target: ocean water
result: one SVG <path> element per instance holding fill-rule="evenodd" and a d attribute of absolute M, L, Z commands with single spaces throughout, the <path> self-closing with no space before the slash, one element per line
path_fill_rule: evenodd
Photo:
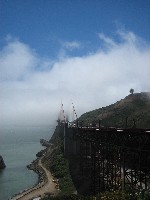
<path fill-rule="evenodd" d="M 40 139 L 43 138 L 47 140 L 49 140 L 54 131 L 54 127 L 8 127 L 6 128 L 0 128 L 0 154 L 3 158 L 7 167 L 3 170 L 0 170 L 0 200 L 8 200 L 10 197 L 23 190 L 33 186 L 37 183 L 38 179 L 38 178 L 37 174 L 32 171 L 29 170 L 25 167 L 29 164 L 35 159 L 36 159 L 36 153 L 43 149 L 45 147 L 42 147 L 40 143 Z"/>

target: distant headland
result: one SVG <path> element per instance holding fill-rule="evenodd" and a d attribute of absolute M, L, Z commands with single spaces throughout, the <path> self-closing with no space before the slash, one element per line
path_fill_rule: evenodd
<path fill-rule="evenodd" d="M 2 156 L 0 154 L 0 169 L 4 169 L 6 166 Z"/>

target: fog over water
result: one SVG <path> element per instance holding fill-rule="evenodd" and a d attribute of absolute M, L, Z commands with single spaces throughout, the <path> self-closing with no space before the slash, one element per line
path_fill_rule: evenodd
<path fill-rule="evenodd" d="M 73 100 L 78 116 L 87 111 L 114 103 L 129 94 L 130 88 L 134 88 L 135 92 L 150 91 L 149 77 L 150 71 L 150 44 L 130 31 L 117 30 L 115 34 L 119 37 L 117 41 L 109 37 L 103 33 L 98 33 L 97 36 L 100 42 L 99 48 L 94 52 L 90 51 L 83 56 L 69 56 L 68 52 L 74 49 L 82 48 L 82 44 L 80 42 L 64 43 L 55 59 L 42 57 L 37 54 L 36 50 L 32 49 L 29 45 L 15 38 L 11 37 L 7 38 L 6 42 L 4 47 L 0 49 L 0 113 L 0 126 L 17 125 L 46 125 L 55 124 L 60 108 L 61 101 L 63 102 L 65 112 L 69 112 L 70 106 Z"/>

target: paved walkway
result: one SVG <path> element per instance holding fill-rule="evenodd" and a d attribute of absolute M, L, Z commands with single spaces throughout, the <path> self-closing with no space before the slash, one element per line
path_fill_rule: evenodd
<path fill-rule="evenodd" d="M 51 180 L 53 180 L 52 174 L 51 176 L 50 170 L 49 172 L 43 165 L 41 161 L 42 159 L 41 157 L 38 162 L 38 166 L 41 167 L 44 172 L 46 177 L 46 181 L 41 184 L 39 184 L 36 186 L 28 190 L 23 192 L 24 193 L 19 194 L 12 198 L 10 199 L 13 200 L 29 200 L 40 196 L 43 197 L 44 195 L 44 193 L 53 193 L 55 196 L 58 192 L 55 187 L 55 183 Z"/>

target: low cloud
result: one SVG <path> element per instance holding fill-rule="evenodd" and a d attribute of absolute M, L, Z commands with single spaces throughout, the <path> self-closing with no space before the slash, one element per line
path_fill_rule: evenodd
<path fill-rule="evenodd" d="M 63 47 L 69 50 L 78 49 L 82 46 L 81 45 L 79 42 L 75 41 L 70 41 L 72 42 L 67 41 L 65 42 L 63 42 L 62 45 Z"/>
<path fill-rule="evenodd" d="M 100 39 L 104 41 L 105 45 L 108 47 L 115 47 L 116 45 L 116 44 L 113 40 L 113 39 L 108 37 L 104 34 L 102 33 L 100 33 L 98 34 Z"/>
<path fill-rule="evenodd" d="M 101 48 L 91 55 L 87 55 L 80 57 L 71 57 L 66 54 L 57 60 L 46 60 L 37 55 L 29 46 L 15 39 L 8 42 L 0 51 L 0 93 L 0 125 L 44 125 L 53 124 L 57 118 L 62 100 L 65 112 L 70 113 L 71 102 L 73 101 L 78 115 L 79 116 L 84 112 L 114 103 L 129 94 L 130 88 L 134 88 L 135 92 L 150 91 L 149 77 L 150 71 L 150 46 L 132 32 L 117 32 L 120 42 L 118 42 L 101 33 L 99 34 L 100 42 L 104 44 L 105 48 Z M 63 49 L 70 48 L 79 48 L 78 43 L 66 43 Z"/>

